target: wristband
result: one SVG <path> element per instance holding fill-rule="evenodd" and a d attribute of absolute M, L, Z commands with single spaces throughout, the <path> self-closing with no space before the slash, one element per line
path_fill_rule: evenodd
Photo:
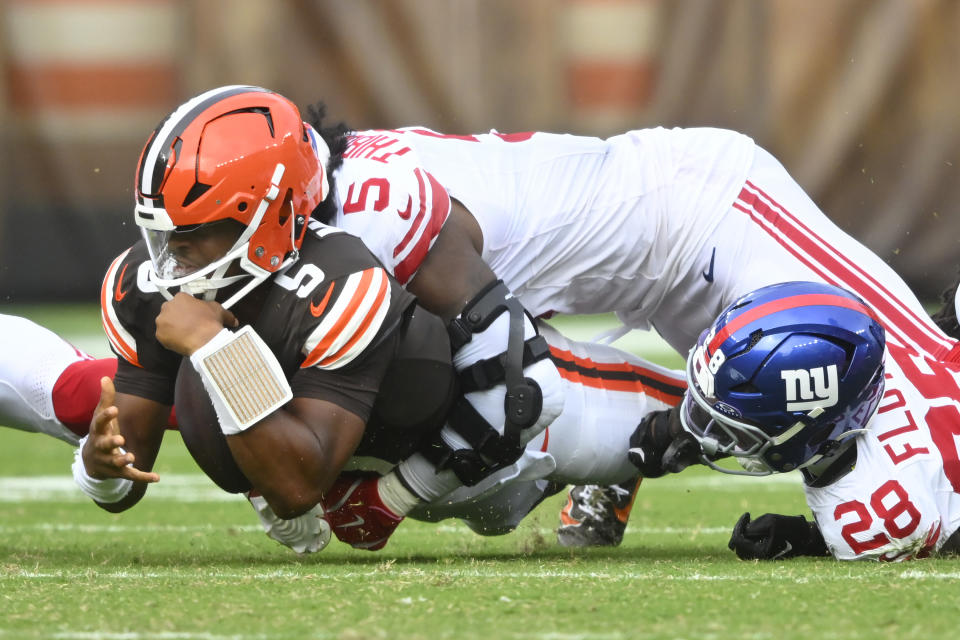
<path fill-rule="evenodd" d="M 279 362 L 268 346 L 248 324 L 235 333 L 225 328 L 190 356 L 191 363 L 199 374 L 216 412 L 222 432 L 226 435 L 233 435 L 244 431 L 287 403 L 292 397 L 292 391 Z"/>
<path fill-rule="evenodd" d="M 72 464 L 72 472 L 75 481 L 83 493 L 98 503 L 110 504 L 118 502 L 128 494 L 133 485 L 133 481 L 125 478 L 111 478 L 97 479 L 92 477 L 88 474 L 82 458 L 82 450 L 89 436 L 84 436 L 79 442 L 74 454 L 74 460 Z M 123 454 L 127 452 L 122 448 L 118 447 Z"/>

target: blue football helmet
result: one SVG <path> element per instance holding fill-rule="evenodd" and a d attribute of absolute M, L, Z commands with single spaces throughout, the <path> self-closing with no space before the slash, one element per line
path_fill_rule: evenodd
<path fill-rule="evenodd" d="M 744 296 L 725 309 L 711 327 L 703 333 L 687 359 L 688 390 L 680 413 L 684 427 L 698 439 L 704 452 L 704 461 L 716 470 L 749 475 L 764 475 L 804 468 L 837 451 L 840 440 L 863 429 L 876 410 L 884 388 L 885 331 L 870 308 L 858 296 L 838 287 L 814 282 L 788 282 L 764 287 Z M 714 459 L 734 455 L 748 471 L 732 471 L 713 464 Z"/>

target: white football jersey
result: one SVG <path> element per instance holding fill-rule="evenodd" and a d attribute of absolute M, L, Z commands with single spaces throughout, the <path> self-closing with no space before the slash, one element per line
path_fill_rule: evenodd
<path fill-rule="evenodd" d="M 886 359 L 885 393 L 875 416 L 868 425 L 867 433 L 857 436 L 857 460 L 854 470 L 825 488 L 806 488 L 807 499 L 830 550 L 839 559 L 872 558 L 893 561 L 926 556 L 938 550 L 960 526 L 960 463 L 956 436 L 960 435 L 960 363 L 943 362 L 891 344 Z"/>
<path fill-rule="evenodd" d="M 421 127 L 392 131 L 365 131 L 353 136 L 335 180 L 342 210 L 333 224 L 361 237 L 387 266 L 397 265 L 397 278 L 404 284 L 420 264 L 415 258 L 402 268 L 398 261 L 422 238 L 436 237 L 450 207 L 438 189 L 464 204 L 477 220 L 483 233 L 483 258 L 533 315 L 641 310 L 649 316 L 692 268 L 701 246 L 707 241 L 740 191 L 753 156 L 754 142 L 738 133 L 713 129 L 654 129 L 631 132 L 608 139 L 541 133 L 446 136 Z"/>

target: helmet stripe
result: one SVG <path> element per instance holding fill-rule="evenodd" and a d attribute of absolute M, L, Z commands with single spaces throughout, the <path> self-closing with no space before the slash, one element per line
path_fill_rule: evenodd
<path fill-rule="evenodd" d="M 144 151 L 137 177 L 137 197 L 142 199 L 141 194 L 156 195 L 165 172 L 168 159 L 166 154 L 175 140 L 196 118 L 201 113 L 217 102 L 237 94 L 252 92 L 270 93 L 267 89 L 253 86 L 239 85 L 231 85 L 213 89 L 191 99 L 178 107 L 157 127 Z"/>
<path fill-rule="evenodd" d="M 738 330 L 744 326 L 766 316 L 783 311 L 808 306 L 828 306 L 852 309 L 870 317 L 879 322 L 873 310 L 861 303 L 853 299 L 838 295 L 826 294 L 804 294 L 787 297 L 762 304 L 746 311 L 734 318 L 715 334 L 708 346 L 708 352 L 712 355 L 721 344 Z"/>

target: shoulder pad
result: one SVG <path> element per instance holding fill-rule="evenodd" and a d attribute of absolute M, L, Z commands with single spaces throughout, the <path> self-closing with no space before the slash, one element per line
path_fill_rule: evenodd
<path fill-rule="evenodd" d="M 360 238 L 403 286 L 415 275 L 449 215 L 451 200 L 445 188 L 420 165 L 414 152 L 410 151 L 399 160 L 383 162 L 362 158 L 346 159 L 338 172 L 336 183 L 337 196 L 340 203 L 336 224 Z"/>

